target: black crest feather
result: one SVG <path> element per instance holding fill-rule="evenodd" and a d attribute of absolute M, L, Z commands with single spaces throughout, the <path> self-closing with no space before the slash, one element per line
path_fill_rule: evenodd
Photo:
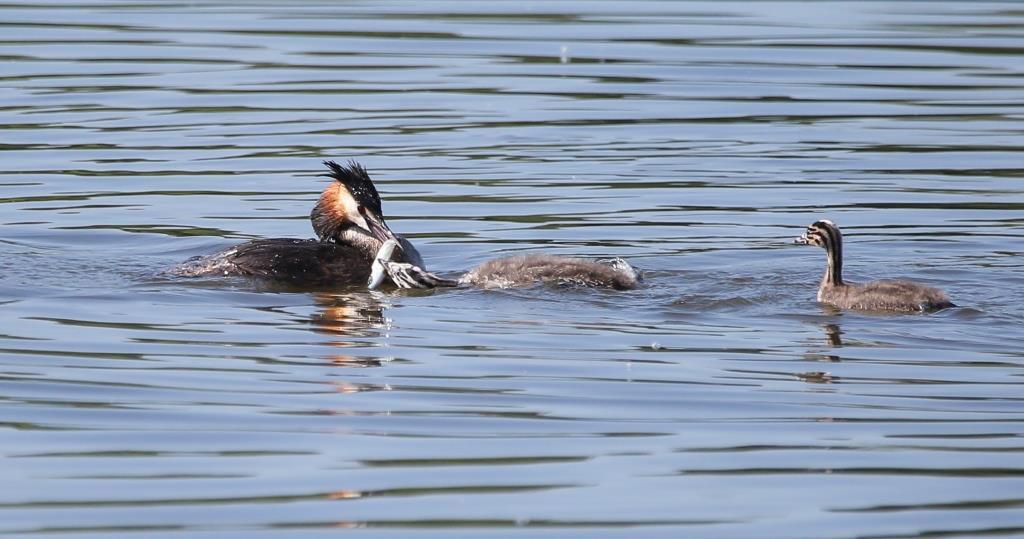
<path fill-rule="evenodd" d="M 366 206 L 375 211 L 377 215 L 382 215 L 381 199 L 368 173 L 360 164 L 353 160 L 348 161 L 348 166 L 340 165 L 334 161 L 328 160 L 323 162 L 331 171 L 328 175 L 345 186 L 358 203 Z"/>

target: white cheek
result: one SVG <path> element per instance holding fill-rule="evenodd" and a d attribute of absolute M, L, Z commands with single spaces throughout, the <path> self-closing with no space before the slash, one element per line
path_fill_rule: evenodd
<path fill-rule="evenodd" d="M 365 219 L 358 210 L 358 204 L 347 191 L 342 190 L 339 194 L 340 201 L 346 219 L 354 223 L 365 230 L 370 231 L 369 227 Z"/>
<path fill-rule="evenodd" d="M 355 224 L 360 227 L 367 231 L 370 231 L 368 224 L 362 216 L 357 213 L 356 218 L 352 219 Z"/>

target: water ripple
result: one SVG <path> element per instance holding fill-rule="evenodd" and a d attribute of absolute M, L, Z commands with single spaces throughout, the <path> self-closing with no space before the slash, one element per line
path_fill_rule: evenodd
<path fill-rule="evenodd" d="M 1020 235 L 1024 217 L 1020 157 L 1022 11 L 1003 4 L 932 2 L 844 4 L 783 3 L 549 2 L 304 4 L 77 1 L 58 3 L 8 2 L 0 6 L 0 113 L 6 127 L 0 178 L 0 452 L 13 464 L 0 470 L 0 534 L 65 537 L 334 534 L 336 528 L 376 528 L 379 533 L 621 535 L 635 530 L 707 537 L 821 537 L 1013 536 L 1022 533 L 1022 371 Z M 497 291 L 374 292 L 276 286 L 235 279 L 182 280 L 165 272 L 179 261 L 255 237 L 311 237 L 308 212 L 322 186 L 319 161 L 352 158 L 367 165 L 381 191 L 389 224 L 418 244 L 432 270 L 451 275 L 494 256 L 541 250 L 573 256 L 628 258 L 646 273 L 642 288 L 624 293 L 541 286 Z M 943 287 L 961 307 L 929 315 L 868 315 L 822 307 L 813 298 L 825 262 L 822 252 L 790 245 L 818 217 L 842 224 L 850 278 L 907 277 Z"/>

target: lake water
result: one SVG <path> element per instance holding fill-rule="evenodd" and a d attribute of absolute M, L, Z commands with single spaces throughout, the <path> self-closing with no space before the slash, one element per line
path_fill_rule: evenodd
<path fill-rule="evenodd" d="M 0 481 L 0 533 L 30 537 L 333 537 L 339 528 L 370 528 L 376 536 L 954 537 L 1024 535 L 1024 28 L 1024 7 L 1017 3 L 333 2 L 10 2 L 0 5 Z M 630 292 L 549 288 L 420 292 L 282 289 L 238 279 L 181 279 L 163 273 L 184 259 L 257 237 L 311 237 L 308 211 L 324 186 L 323 159 L 358 159 L 377 179 L 390 225 L 417 244 L 432 270 L 449 275 L 493 257 L 529 251 L 627 259 L 646 272 L 645 286 Z M 848 278 L 907 277 L 941 287 L 962 307 L 928 315 L 877 315 L 829 310 L 814 302 L 825 253 L 791 242 L 819 217 L 835 220 L 845 231 Z"/>

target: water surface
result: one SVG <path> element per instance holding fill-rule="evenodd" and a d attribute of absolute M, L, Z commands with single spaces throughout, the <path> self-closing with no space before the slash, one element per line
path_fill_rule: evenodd
<path fill-rule="evenodd" d="M 1015 3 L 329 2 L 74 3 L 7 2 L 0 7 L 0 119 L 0 404 L 0 533 L 33 537 L 162 537 L 335 535 L 337 527 L 371 527 L 380 535 L 493 536 L 908 537 L 1024 534 L 1024 319 L 1018 310 L 1023 288 L 1024 11 Z M 417 293 L 284 289 L 237 279 L 178 279 L 163 273 L 179 261 L 256 237 L 310 237 L 308 213 L 323 186 L 322 159 L 358 159 L 378 181 L 390 225 L 416 242 L 433 271 L 454 274 L 488 258 L 527 251 L 628 259 L 646 272 L 646 286 L 631 292 L 538 288 Z M 831 218 L 844 228 L 849 278 L 907 277 L 942 287 L 963 307 L 929 315 L 875 315 L 829 310 L 813 301 L 825 254 L 790 242 L 817 218 Z"/>

